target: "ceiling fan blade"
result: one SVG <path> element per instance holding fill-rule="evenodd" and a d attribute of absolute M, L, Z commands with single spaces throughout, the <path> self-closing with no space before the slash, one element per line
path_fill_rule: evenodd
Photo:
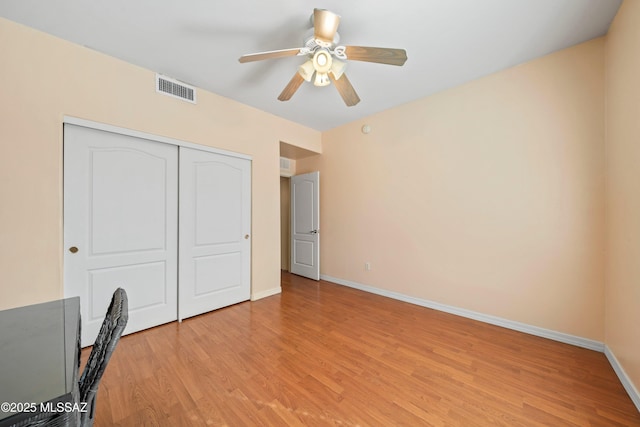
<path fill-rule="evenodd" d="M 332 73 L 329 73 L 329 76 L 347 106 L 353 106 L 359 103 L 360 99 L 347 77 L 343 72 L 342 76 L 336 80 Z"/>
<path fill-rule="evenodd" d="M 345 53 L 348 60 L 353 60 L 378 63 L 392 65 L 401 66 L 406 62 L 407 58 L 406 51 L 403 49 L 385 48 L 375 47 L 350 46 L 345 46 Z"/>
<path fill-rule="evenodd" d="M 283 101 L 288 101 L 295 93 L 304 81 L 304 79 L 297 71 L 278 97 L 278 100 Z"/>
<path fill-rule="evenodd" d="M 330 11 L 323 9 L 319 9 L 315 8 L 313 16 L 314 30 L 314 38 L 327 43 L 332 43 L 336 34 L 340 20 L 340 16 Z"/>
<path fill-rule="evenodd" d="M 299 54 L 301 49 L 299 48 L 294 48 L 290 49 L 286 49 L 271 51 L 249 54 L 244 55 L 239 58 L 239 62 L 242 63 L 257 61 L 268 59 L 286 57 L 291 56 L 295 56 Z"/>

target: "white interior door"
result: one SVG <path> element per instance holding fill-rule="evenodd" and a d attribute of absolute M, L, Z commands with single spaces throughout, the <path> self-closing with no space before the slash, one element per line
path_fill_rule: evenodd
<path fill-rule="evenodd" d="M 319 225 L 319 171 L 306 174 L 292 176 L 290 185 L 291 201 L 291 273 L 307 277 L 316 280 L 320 279 L 320 265 L 319 246 L 320 242 Z"/>
<path fill-rule="evenodd" d="M 250 299 L 251 227 L 251 160 L 181 147 L 180 152 L 180 198 L 179 285 L 179 317 L 182 319 Z"/>
<path fill-rule="evenodd" d="M 81 297 L 82 331 L 82 346 L 90 345 L 94 342 L 114 291 L 118 286 L 126 289 L 129 301 L 129 320 L 125 333 L 133 332 L 177 319 L 177 165 L 178 147 L 129 136 L 65 123 L 64 131 L 64 297 L 77 296 Z"/>

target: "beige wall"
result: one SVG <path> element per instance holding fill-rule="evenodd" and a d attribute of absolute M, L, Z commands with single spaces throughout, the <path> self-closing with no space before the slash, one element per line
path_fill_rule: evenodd
<path fill-rule="evenodd" d="M 607 240 L 606 251 L 606 342 L 636 387 L 640 389 L 640 2 L 636 0 L 626 0 L 621 7 L 607 35 L 606 48 L 606 162 L 607 179 L 606 194 L 606 220 Z"/>
<path fill-rule="evenodd" d="M 62 121 L 64 115 L 72 116 L 251 155 L 253 192 L 252 207 L 252 295 L 279 287 L 279 223 L 280 219 L 279 192 L 279 142 L 283 141 L 320 151 L 320 133 L 202 90 L 198 91 L 198 104 L 194 105 L 157 94 L 154 88 L 154 73 L 0 18 L 0 76 L 3 82 L 0 87 L 0 269 L 3 278 L 0 287 L 0 309 L 62 297 Z"/>
<path fill-rule="evenodd" d="M 323 133 L 323 155 L 297 161 L 298 173 L 321 170 L 321 274 L 599 341 L 604 341 L 603 271 L 604 205 L 604 40 L 600 38 L 382 113 Z M 365 122 L 373 128 L 368 136 L 359 131 Z M 371 262 L 371 271 L 365 271 L 364 262 Z"/>

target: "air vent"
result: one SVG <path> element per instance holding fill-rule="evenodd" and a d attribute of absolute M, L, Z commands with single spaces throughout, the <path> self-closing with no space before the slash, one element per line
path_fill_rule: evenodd
<path fill-rule="evenodd" d="M 290 177 L 294 174 L 295 166 L 295 160 L 291 160 L 291 159 L 283 157 L 280 157 L 280 176 L 286 177 Z"/>
<path fill-rule="evenodd" d="M 186 84 L 159 74 L 156 74 L 156 92 L 184 100 L 196 104 L 196 88 Z"/>
<path fill-rule="evenodd" d="M 291 163 L 290 159 L 282 157 L 280 157 L 280 169 L 289 170 L 290 170 Z"/>

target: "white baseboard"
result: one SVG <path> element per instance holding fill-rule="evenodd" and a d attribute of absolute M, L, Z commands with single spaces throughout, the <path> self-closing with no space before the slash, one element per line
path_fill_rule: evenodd
<path fill-rule="evenodd" d="M 330 282 L 398 300 L 475 320 L 495 325 L 541 337 L 601 352 L 605 352 L 605 345 L 601 342 L 585 338 L 530 325 L 502 318 L 439 303 L 410 296 L 395 292 L 325 275 L 321 275 L 321 279 Z"/>
<path fill-rule="evenodd" d="M 274 288 L 273 288 L 255 293 L 251 295 L 251 301 L 254 301 L 281 293 L 281 287 L 279 286 Z"/>
<path fill-rule="evenodd" d="M 634 385 L 609 347 L 605 345 L 604 352 L 608 360 L 621 382 L 639 412 L 640 410 L 640 393 Z"/>

